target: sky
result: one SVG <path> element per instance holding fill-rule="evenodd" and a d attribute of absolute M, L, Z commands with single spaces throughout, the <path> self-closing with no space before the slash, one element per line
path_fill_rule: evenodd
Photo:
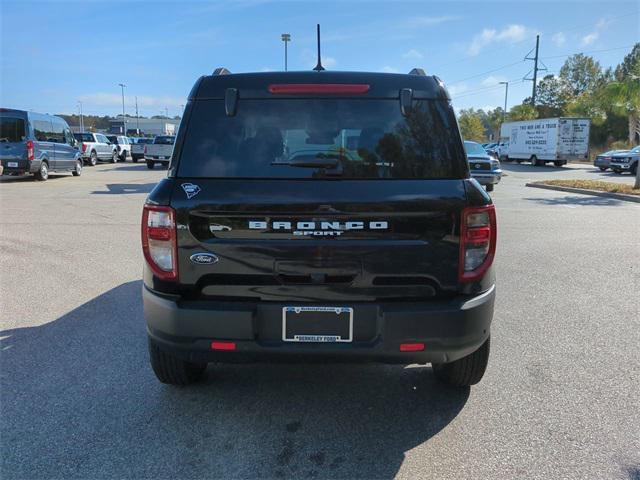
<path fill-rule="evenodd" d="M 539 0 L 486 2 L 436 1 L 350 1 L 332 2 L 248 0 L 203 1 L 26 1 L 0 0 L 0 106 L 49 113 L 77 113 L 80 101 L 85 114 L 114 115 L 122 112 L 121 83 L 125 84 L 125 113 L 134 115 L 136 95 L 140 115 L 179 114 L 196 79 L 222 65 L 232 72 L 284 70 L 284 45 L 280 38 L 282 33 L 292 34 L 288 49 L 288 70 L 310 70 L 315 64 L 315 24 L 321 23 L 323 64 L 329 70 L 408 72 L 415 66 L 440 77 L 448 87 L 455 108 L 493 108 L 504 104 L 505 87 L 498 82 L 509 81 L 509 108 L 531 94 L 532 82 L 522 80 L 533 69 L 533 62 L 523 60 L 535 46 L 535 35 L 540 34 L 541 76 L 558 71 L 568 55 L 581 52 L 594 56 L 604 68 L 618 64 L 640 38 L 640 1 L 615 1 L 599 2 Z"/>

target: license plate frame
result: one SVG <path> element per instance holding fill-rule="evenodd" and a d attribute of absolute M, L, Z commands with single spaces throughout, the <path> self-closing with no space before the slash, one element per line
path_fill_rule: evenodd
<path fill-rule="evenodd" d="M 285 342 L 308 343 L 351 343 L 353 340 L 353 308 L 341 306 L 286 306 L 282 308 L 282 340 Z M 311 333 L 297 333 L 288 331 L 288 314 L 297 315 L 305 314 L 306 313 L 316 314 L 310 316 L 309 321 L 315 322 L 316 328 L 318 319 L 312 319 L 315 317 L 333 314 L 338 315 L 348 315 L 346 319 L 348 331 L 348 337 L 345 338 L 337 332 Z M 343 319 L 337 319 L 339 322 Z M 300 320 L 299 318 L 294 320 Z"/>

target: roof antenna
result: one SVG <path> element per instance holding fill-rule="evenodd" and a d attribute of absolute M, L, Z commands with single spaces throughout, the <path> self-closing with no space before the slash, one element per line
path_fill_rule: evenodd
<path fill-rule="evenodd" d="M 321 25 L 317 24 L 317 58 L 318 56 L 317 64 L 314 68 L 313 70 L 317 71 L 321 71 L 325 70 L 321 63 L 320 42 L 320 26 Z"/>

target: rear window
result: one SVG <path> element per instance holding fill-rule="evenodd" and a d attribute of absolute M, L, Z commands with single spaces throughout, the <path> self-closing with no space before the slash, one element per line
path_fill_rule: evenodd
<path fill-rule="evenodd" d="M 79 141 L 80 142 L 94 142 L 94 139 L 92 134 L 84 133 L 75 133 L 74 135 L 75 139 Z"/>
<path fill-rule="evenodd" d="M 415 101 L 407 116 L 402 116 L 398 99 L 315 99 L 240 100 L 235 117 L 226 116 L 223 100 L 201 100 L 194 103 L 178 165 L 178 176 L 190 177 L 237 178 L 387 178 L 422 179 L 463 178 L 466 174 L 466 159 L 452 110 L 446 102 L 434 100 Z"/>
<path fill-rule="evenodd" d="M 159 136 L 157 137 L 156 137 L 153 143 L 155 144 L 166 145 L 173 145 L 175 141 L 175 137 L 171 136 Z"/>
<path fill-rule="evenodd" d="M 26 135 L 25 120 L 21 118 L 0 116 L 0 142 L 20 142 L 26 140 Z"/>

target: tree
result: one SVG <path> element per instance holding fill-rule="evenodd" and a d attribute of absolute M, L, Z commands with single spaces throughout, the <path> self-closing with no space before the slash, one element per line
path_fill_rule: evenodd
<path fill-rule="evenodd" d="M 542 118 L 547 117 L 554 117 L 562 115 L 567 104 L 571 98 L 570 87 L 564 79 L 553 75 L 546 75 L 539 83 L 537 88 L 536 107 L 538 111 L 538 116 Z M 523 103 L 529 103 L 526 98 Z"/>
<path fill-rule="evenodd" d="M 600 64 L 591 57 L 581 54 L 575 54 L 567 59 L 559 71 L 559 77 L 566 82 L 573 97 L 586 93 L 592 93 L 601 81 L 603 76 L 602 70 Z"/>
<path fill-rule="evenodd" d="M 480 113 L 471 109 L 466 110 L 462 109 L 460 113 L 458 121 L 463 139 L 481 142 L 485 139 L 485 130 Z"/>
<path fill-rule="evenodd" d="M 532 120 L 538 118 L 538 112 L 534 107 L 529 104 L 523 104 L 512 107 L 508 114 L 508 121 L 528 120 Z"/>
<path fill-rule="evenodd" d="M 498 140 L 500 136 L 500 131 L 504 116 L 504 111 L 502 107 L 496 107 L 495 109 L 487 111 L 487 121 L 489 125 L 490 129 L 489 133 L 493 135 L 493 140 Z"/>

